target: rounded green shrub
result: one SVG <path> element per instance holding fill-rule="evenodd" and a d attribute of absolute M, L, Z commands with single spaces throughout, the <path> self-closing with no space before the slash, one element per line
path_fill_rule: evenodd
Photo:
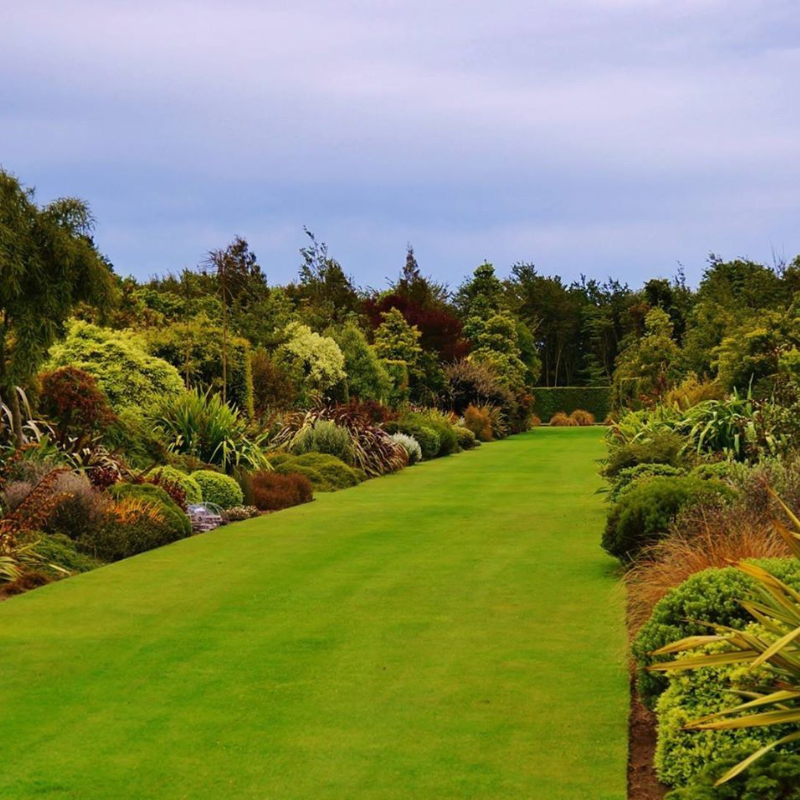
<path fill-rule="evenodd" d="M 243 504 L 244 496 L 241 488 L 235 479 L 227 475 L 209 470 L 200 470 L 191 475 L 201 489 L 203 501 L 215 504 L 225 509 Z"/>
<path fill-rule="evenodd" d="M 158 476 L 164 480 L 177 484 L 185 492 L 187 504 L 194 504 L 201 503 L 203 499 L 201 488 L 197 481 L 188 474 L 170 466 L 164 466 L 153 469 L 151 475 Z"/>
<path fill-rule="evenodd" d="M 721 482 L 682 476 L 678 477 L 656 477 L 639 483 L 623 494 L 618 501 L 610 510 L 602 540 L 602 547 L 610 554 L 622 560 L 634 559 L 644 547 L 655 542 L 666 534 L 670 523 L 681 509 L 691 504 L 714 501 L 722 502 L 731 499 L 735 493 L 731 488 Z"/>
<path fill-rule="evenodd" d="M 163 488 L 152 484 L 117 483 L 111 486 L 108 491 L 111 496 L 118 500 L 126 498 L 136 498 L 155 505 L 174 534 L 176 539 L 190 536 L 192 532 L 191 522 L 189 518 L 177 505 Z"/>
<path fill-rule="evenodd" d="M 696 573 L 666 594 L 655 606 L 649 619 L 641 628 L 631 644 L 631 652 L 637 666 L 637 684 L 640 697 L 645 704 L 652 708 L 656 700 L 668 685 L 668 678 L 661 673 L 649 672 L 645 668 L 654 662 L 650 653 L 675 641 L 694 635 L 706 635 L 711 631 L 702 621 L 741 629 L 752 621 L 752 617 L 742 608 L 740 601 L 753 594 L 756 585 L 753 579 L 733 567 L 721 569 L 712 568 Z M 792 587 L 800 591 L 800 562 L 795 559 L 766 559 L 755 562 Z"/>
<path fill-rule="evenodd" d="M 660 432 L 655 434 L 648 440 L 629 443 L 617 447 L 612 450 L 603 471 L 606 477 L 613 478 L 624 469 L 647 463 L 669 464 L 674 467 L 680 467 L 686 462 L 683 453 L 688 440 L 673 432 Z"/>
<path fill-rule="evenodd" d="M 455 426 L 454 429 L 456 435 L 458 446 L 463 450 L 467 450 L 475 448 L 479 443 L 474 432 L 467 428 L 462 426 Z"/>
<path fill-rule="evenodd" d="M 49 574 L 54 571 L 57 576 L 61 577 L 50 565 L 62 568 L 72 573 L 83 573 L 102 566 L 102 562 L 78 550 L 74 541 L 64 534 L 38 534 L 34 533 L 25 538 L 36 541 L 35 550 L 43 559 L 45 563 L 42 570 Z"/>
<path fill-rule="evenodd" d="M 358 470 L 346 464 L 335 456 L 321 453 L 307 453 L 300 456 L 295 456 L 285 453 L 270 455 L 270 462 L 275 472 L 284 475 L 297 474 L 305 476 L 311 484 L 314 490 L 323 492 L 334 491 L 355 486 L 363 480 L 365 476 Z"/>
<path fill-rule="evenodd" d="M 440 438 L 437 432 L 432 428 L 427 426 L 407 423 L 398 425 L 398 432 L 403 433 L 414 438 L 419 443 L 422 453 L 423 460 L 429 460 L 437 457 L 440 450 Z"/>
<path fill-rule="evenodd" d="M 727 730 L 686 730 L 687 724 L 702 717 L 730 708 L 742 702 L 742 697 L 733 690 L 746 691 L 758 685 L 758 677 L 764 677 L 766 671 L 739 665 L 726 665 L 671 673 L 668 687 L 657 702 L 658 735 L 654 763 L 659 780 L 670 786 L 683 786 L 699 774 L 708 764 L 742 750 L 751 752 L 789 732 L 790 726 L 776 726 Z M 700 652 L 712 653 L 724 651 L 720 645 L 702 648 Z"/>
<path fill-rule="evenodd" d="M 684 474 L 683 470 L 668 464 L 646 463 L 623 469 L 615 476 L 609 498 L 614 503 L 631 487 L 636 485 L 638 481 L 654 477 L 672 477 Z"/>
<path fill-rule="evenodd" d="M 800 755 L 784 752 L 770 752 L 758 760 L 740 775 L 719 787 L 714 785 L 719 778 L 750 754 L 747 750 L 741 749 L 709 764 L 686 786 L 672 791 L 665 800 L 800 800 Z"/>

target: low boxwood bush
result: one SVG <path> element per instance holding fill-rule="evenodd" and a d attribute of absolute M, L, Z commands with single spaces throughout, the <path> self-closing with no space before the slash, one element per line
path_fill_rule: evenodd
<path fill-rule="evenodd" d="M 200 486 L 196 480 L 188 474 L 170 466 L 162 466 L 154 469 L 150 474 L 153 478 L 159 478 L 165 481 L 177 484 L 184 491 L 186 503 L 191 504 L 197 504 L 203 501 L 202 491 Z"/>
<path fill-rule="evenodd" d="M 646 481 L 640 481 L 628 491 L 624 493 L 610 510 L 602 540 L 602 547 L 610 554 L 624 561 L 635 558 L 643 548 L 663 537 L 667 532 L 670 523 L 681 509 L 695 503 L 716 501 L 723 502 L 732 498 L 735 493 L 730 487 L 720 482 L 711 480 L 706 481 L 686 476 L 673 477 L 655 477 Z"/>
<path fill-rule="evenodd" d="M 671 673 L 669 685 L 656 704 L 658 724 L 657 744 L 654 763 L 659 780 L 670 786 L 683 786 L 697 776 L 707 765 L 738 751 L 752 752 L 790 732 L 790 726 L 776 726 L 727 730 L 687 730 L 685 726 L 690 722 L 742 703 L 742 697 L 731 689 L 746 691 L 757 686 L 759 677 L 765 675 L 766 671 L 739 665 L 726 665 Z M 698 652 L 714 653 L 724 651 L 720 644 L 698 650 Z"/>
<path fill-rule="evenodd" d="M 227 475 L 209 470 L 202 470 L 193 473 L 191 477 L 195 480 L 201 489 L 203 501 L 215 504 L 225 509 L 235 506 L 242 505 L 244 496 L 241 488 L 235 479 Z"/>
<path fill-rule="evenodd" d="M 128 498 L 134 498 L 155 505 L 167 524 L 175 532 L 175 539 L 191 535 L 192 531 L 191 522 L 189 518 L 176 504 L 165 490 L 161 487 L 151 484 L 118 483 L 109 487 L 108 493 L 117 500 Z"/>
<path fill-rule="evenodd" d="M 711 630 L 699 620 L 740 629 L 752 622 L 752 618 L 742 607 L 739 601 L 753 594 L 755 587 L 754 580 L 732 566 L 722 569 L 712 568 L 696 573 L 668 593 L 656 604 L 648 621 L 641 628 L 631 644 L 631 652 L 637 666 L 637 684 L 640 697 L 645 704 L 652 708 L 657 698 L 668 685 L 668 678 L 664 674 L 645 671 L 652 662 L 651 652 L 688 636 L 710 634 Z M 789 558 L 759 560 L 755 562 L 784 582 L 800 591 L 800 562 Z"/>
<path fill-rule="evenodd" d="M 747 750 L 739 750 L 706 766 L 687 786 L 675 790 L 666 795 L 666 800 L 800 800 L 800 755 L 792 753 L 774 751 L 763 756 L 743 773 L 730 781 L 718 787 L 713 786 L 719 778 L 750 754 Z"/>
<path fill-rule="evenodd" d="M 276 472 L 259 472 L 252 475 L 253 496 L 256 507 L 261 510 L 274 511 L 309 502 L 313 499 L 313 491 L 312 484 L 306 476 L 296 473 L 283 474 Z"/>
<path fill-rule="evenodd" d="M 679 435 L 668 431 L 664 431 L 653 435 L 650 439 L 617 446 L 611 451 L 603 472 L 606 477 L 613 479 L 621 470 L 641 464 L 651 463 L 668 464 L 675 467 L 684 466 L 686 460 L 683 453 L 687 441 Z"/>

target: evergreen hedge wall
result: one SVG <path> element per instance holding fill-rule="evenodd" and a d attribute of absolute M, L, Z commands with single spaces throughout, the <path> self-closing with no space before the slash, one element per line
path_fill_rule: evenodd
<path fill-rule="evenodd" d="M 538 387 L 532 390 L 535 398 L 533 411 L 545 424 L 557 412 L 562 411 L 568 414 L 579 408 L 594 414 L 597 422 L 603 422 L 611 409 L 612 401 L 611 386 L 588 386 L 586 387 Z"/>

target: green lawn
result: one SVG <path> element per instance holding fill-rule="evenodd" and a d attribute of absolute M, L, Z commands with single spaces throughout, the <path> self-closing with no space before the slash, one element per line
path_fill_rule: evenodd
<path fill-rule="evenodd" d="M 0 603 L 1 798 L 152 799 L 444 800 L 450 798 L 621 800 L 625 797 L 627 688 L 622 607 L 609 560 L 598 547 L 603 513 L 594 461 L 603 453 L 598 429 L 540 430 L 316 499 L 314 503 L 203 535 Z"/>

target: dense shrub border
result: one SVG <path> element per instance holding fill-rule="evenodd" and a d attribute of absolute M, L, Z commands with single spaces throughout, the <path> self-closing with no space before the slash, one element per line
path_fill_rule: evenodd
<path fill-rule="evenodd" d="M 581 409 L 593 414 L 596 420 L 601 421 L 605 419 L 611 410 L 611 386 L 596 386 L 594 387 L 538 387 L 533 390 L 534 396 L 533 411 L 535 415 L 544 420 L 550 420 L 557 412 L 563 412 L 568 415 L 577 410 Z"/>

